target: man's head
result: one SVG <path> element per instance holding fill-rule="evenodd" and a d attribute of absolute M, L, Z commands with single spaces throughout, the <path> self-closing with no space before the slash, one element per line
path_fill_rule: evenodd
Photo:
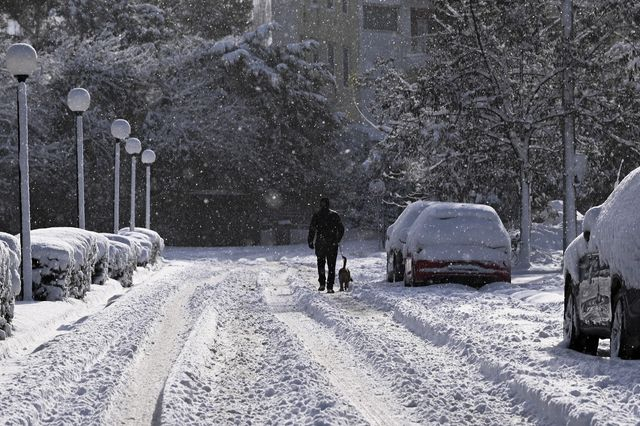
<path fill-rule="evenodd" d="M 330 203 L 329 198 L 323 197 L 322 199 L 321 197 L 319 204 L 321 209 L 329 209 L 330 207 Z"/>

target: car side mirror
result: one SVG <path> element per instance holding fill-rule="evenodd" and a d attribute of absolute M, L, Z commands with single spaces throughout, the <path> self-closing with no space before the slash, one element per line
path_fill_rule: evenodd
<path fill-rule="evenodd" d="M 587 230 L 583 232 L 583 236 L 586 242 L 588 242 L 590 238 L 590 231 Z"/>

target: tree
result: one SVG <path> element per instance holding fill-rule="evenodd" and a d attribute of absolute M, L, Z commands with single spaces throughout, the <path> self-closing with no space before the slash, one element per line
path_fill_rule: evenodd
<path fill-rule="evenodd" d="M 218 39 L 228 35 L 239 34 L 246 30 L 250 21 L 253 4 L 252 0 L 221 0 L 214 2 L 207 0 L 161 0 L 156 3 L 168 12 L 168 16 L 172 17 L 180 28 L 189 34 L 196 35 L 209 39 Z"/>
<path fill-rule="evenodd" d="M 555 133 L 554 127 L 561 112 L 558 106 L 558 68 L 547 60 L 554 55 L 552 42 L 559 32 L 553 30 L 554 16 L 547 1 L 541 0 L 516 5 L 493 1 L 461 0 L 438 3 L 434 10 L 434 19 L 439 25 L 426 41 L 430 57 L 424 66 L 414 72 L 414 78 L 395 86 L 391 94 L 382 94 L 388 100 L 380 106 L 389 116 L 384 118 L 392 124 L 394 135 L 399 135 L 408 150 L 413 153 L 443 144 L 449 148 L 445 157 L 427 156 L 426 169 L 430 171 L 447 163 L 455 163 L 461 153 L 470 166 L 481 163 L 486 144 L 497 149 L 493 164 L 494 170 L 502 174 L 502 169 L 510 163 L 502 158 L 508 148 L 516 160 L 520 187 L 520 263 L 528 266 L 530 253 L 531 187 L 534 174 L 532 168 L 534 151 L 549 149 Z M 408 127 L 410 137 L 403 136 Z"/>

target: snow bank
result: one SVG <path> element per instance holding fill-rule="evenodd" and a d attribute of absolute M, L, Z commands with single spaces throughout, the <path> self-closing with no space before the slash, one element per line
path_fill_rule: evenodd
<path fill-rule="evenodd" d="M 165 247 L 164 241 L 157 232 L 144 228 L 136 228 L 134 231 L 130 231 L 129 228 L 123 228 L 117 234 L 128 237 L 134 240 L 142 246 L 142 251 L 139 256 L 138 263 L 139 266 L 143 266 L 148 263 L 155 264 L 159 259 L 161 257 Z"/>
<path fill-rule="evenodd" d="M 33 293 L 35 299 L 42 300 L 61 300 L 68 297 L 83 298 L 92 283 L 103 284 L 107 277 L 109 258 L 108 242 L 105 237 L 97 233 L 76 228 L 47 228 L 34 230 L 31 234 L 32 243 Z"/>

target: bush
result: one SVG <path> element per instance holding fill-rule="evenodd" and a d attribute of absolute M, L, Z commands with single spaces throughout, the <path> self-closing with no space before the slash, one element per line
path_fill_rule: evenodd
<path fill-rule="evenodd" d="M 11 334 L 11 329 L 9 324 L 12 320 L 14 315 L 15 298 L 21 290 L 19 269 L 20 265 L 20 247 L 19 240 L 10 234 L 0 233 L 0 340 Z"/>
<path fill-rule="evenodd" d="M 93 282 L 101 284 L 105 282 L 108 269 L 109 259 L 108 241 L 105 237 L 97 233 L 76 228 L 48 228 L 35 230 L 31 232 L 32 243 L 33 293 L 34 298 L 40 300 L 61 300 L 68 297 L 83 298 Z"/>

